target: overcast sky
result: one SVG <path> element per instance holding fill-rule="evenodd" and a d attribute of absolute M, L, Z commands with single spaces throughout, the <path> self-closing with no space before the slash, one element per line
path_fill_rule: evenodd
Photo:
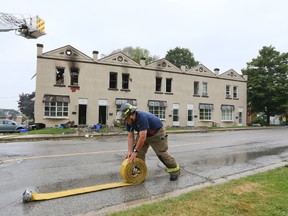
<path fill-rule="evenodd" d="M 195 59 L 213 71 L 216 67 L 220 69 L 220 74 L 232 68 L 241 75 L 241 69 L 248 67 L 246 63 L 257 57 L 263 46 L 273 46 L 277 51 L 288 52 L 288 30 L 287 26 L 288 14 L 288 0 L 282 0 L 152 0 L 51 0 L 47 1 L 31 0 L 10 0 L 1 2 L 0 12 L 15 14 L 21 14 L 26 17 L 39 15 L 46 23 L 46 35 L 36 39 L 27 39 L 15 35 L 15 31 L 5 32 L 0 32 L 1 49 L 0 54 L 1 75 L 0 94 L 0 108 L 14 109 L 18 110 L 19 93 L 32 93 L 35 89 L 35 79 L 31 79 L 36 72 L 36 43 L 44 44 L 44 53 L 69 44 L 92 58 L 93 50 L 99 51 L 99 56 L 108 54 L 114 50 L 123 48 L 127 46 L 139 47 L 149 50 L 151 55 L 156 55 L 163 59 L 168 50 L 178 47 L 190 49 Z"/>

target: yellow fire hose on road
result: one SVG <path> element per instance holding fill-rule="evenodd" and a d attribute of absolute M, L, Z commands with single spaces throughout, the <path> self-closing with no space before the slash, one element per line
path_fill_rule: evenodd
<path fill-rule="evenodd" d="M 24 191 L 23 196 L 23 202 L 37 201 L 44 200 L 54 199 L 63 197 L 75 195 L 98 191 L 102 190 L 115 188 L 134 185 L 142 183 L 145 179 L 147 174 L 147 168 L 145 163 L 142 159 L 135 158 L 133 162 L 129 163 L 128 159 L 125 159 L 122 164 L 120 168 L 120 174 L 124 180 L 127 180 L 124 182 L 118 182 L 99 185 L 81 188 L 79 188 L 68 190 L 49 193 L 37 193 L 27 190 Z"/>

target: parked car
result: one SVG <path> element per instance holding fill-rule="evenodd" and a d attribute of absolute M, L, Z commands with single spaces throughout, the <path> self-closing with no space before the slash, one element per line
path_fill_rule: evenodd
<path fill-rule="evenodd" d="M 28 128 L 24 125 L 18 122 L 11 120 L 6 120 L 8 119 L 3 120 L 3 119 L 1 120 L 0 121 L 0 133 L 9 133 L 20 132 L 21 129 L 26 129 Z"/>
<path fill-rule="evenodd" d="M 29 126 L 30 131 L 31 130 L 35 130 L 42 129 L 46 127 L 46 124 L 42 123 L 30 123 Z"/>

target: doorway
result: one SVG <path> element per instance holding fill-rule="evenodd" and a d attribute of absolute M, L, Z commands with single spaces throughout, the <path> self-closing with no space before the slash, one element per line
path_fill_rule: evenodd
<path fill-rule="evenodd" d="M 238 110 L 238 126 L 243 126 L 243 107 L 239 107 Z"/>
<path fill-rule="evenodd" d="M 194 114 L 193 105 L 191 104 L 187 104 L 187 126 L 194 126 Z"/>
<path fill-rule="evenodd" d="M 106 125 L 107 113 L 107 106 L 99 106 L 99 113 L 98 120 L 99 118 L 99 123 L 103 125 Z"/>
<path fill-rule="evenodd" d="M 86 117 L 87 113 L 87 105 L 85 105 L 79 104 L 79 108 L 78 123 L 80 125 L 86 125 L 86 121 L 87 115 Z"/>
<path fill-rule="evenodd" d="M 179 106 L 180 108 L 179 104 L 173 104 L 173 121 L 172 125 L 174 126 L 178 126 L 180 125 L 179 118 Z"/>

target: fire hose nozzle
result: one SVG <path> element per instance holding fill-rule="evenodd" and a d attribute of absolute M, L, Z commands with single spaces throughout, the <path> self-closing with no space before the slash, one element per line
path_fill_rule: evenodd
<path fill-rule="evenodd" d="M 32 191 L 28 190 L 25 190 L 23 194 L 23 198 L 22 199 L 24 203 L 32 201 Z"/>

